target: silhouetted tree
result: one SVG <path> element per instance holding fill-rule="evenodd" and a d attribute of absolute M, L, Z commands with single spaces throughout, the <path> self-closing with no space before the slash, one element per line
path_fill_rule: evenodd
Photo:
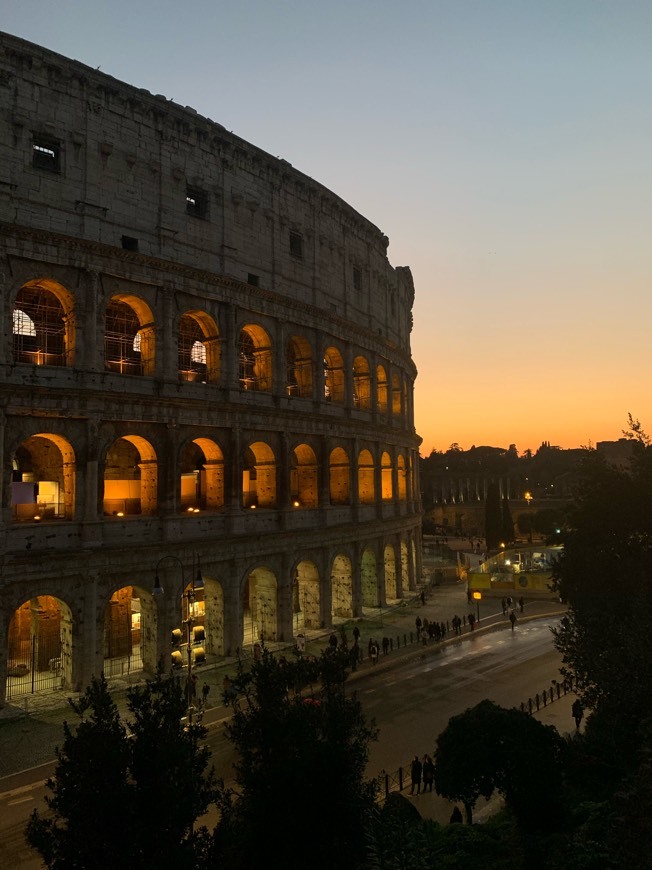
<path fill-rule="evenodd" d="M 282 661 L 266 650 L 246 674 L 242 668 L 233 683 L 237 693 L 232 700 L 233 718 L 226 726 L 227 735 L 237 749 L 236 790 L 224 789 L 220 800 L 221 820 L 214 833 L 213 861 L 236 870 L 266 865 L 272 852 L 276 866 L 294 867 L 308 855 L 311 868 L 357 867 L 362 865 L 376 788 L 374 781 L 364 781 L 369 742 L 378 735 L 374 726 L 367 723 L 356 698 L 345 695 L 344 687 L 349 659 L 346 651 L 327 649 L 318 660 Z"/>
<path fill-rule="evenodd" d="M 502 502 L 502 540 L 507 544 L 513 542 L 515 538 L 514 531 L 514 525 L 509 502 L 507 496 L 504 496 Z"/>

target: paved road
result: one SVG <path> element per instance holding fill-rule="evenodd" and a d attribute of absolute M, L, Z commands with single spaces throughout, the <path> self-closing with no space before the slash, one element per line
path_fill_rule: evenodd
<path fill-rule="evenodd" d="M 551 645 L 550 626 L 554 620 L 537 620 L 520 624 L 514 634 L 507 628 L 489 633 L 468 634 L 463 640 L 439 647 L 408 648 L 403 657 L 391 656 L 374 668 L 370 666 L 356 674 L 353 683 L 367 714 L 374 717 L 381 729 L 380 740 L 372 745 L 368 772 L 375 776 L 383 769 L 393 771 L 408 762 L 414 753 L 433 752 L 436 738 L 451 716 L 487 697 L 506 706 L 517 704 L 549 684 L 557 674 L 559 657 Z M 44 793 L 43 780 L 53 768 L 48 765 L 3 780 L 5 792 L 0 794 L 0 866 L 28 870 L 42 866 L 24 847 L 23 832 L 26 821 L 34 806 L 41 806 Z M 227 776 L 233 753 L 223 731 L 224 710 L 217 709 L 212 713 L 208 741 L 218 773 Z M 413 799 L 423 815 L 445 822 L 450 817 L 450 806 L 434 794 Z M 564 705 L 562 700 L 555 709 L 555 713 Z M 563 722 L 570 723 L 570 715 Z"/>

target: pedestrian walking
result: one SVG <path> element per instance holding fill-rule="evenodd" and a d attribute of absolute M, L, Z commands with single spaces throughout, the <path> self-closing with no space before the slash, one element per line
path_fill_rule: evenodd
<path fill-rule="evenodd" d="M 423 589 L 420 593 L 420 598 L 422 606 L 426 605 L 425 604 L 425 592 Z"/>
<path fill-rule="evenodd" d="M 514 631 L 514 628 L 517 621 L 516 613 L 512 610 L 511 610 L 509 615 L 509 619 L 511 624 L 512 632 Z"/>
<path fill-rule="evenodd" d="M 387 655 L 389 650 L 390 642 L 388 637 L 384 636 L 382 639 L 382 643 L 383 655 Z"/>
<path fill-rule="evenodd" d="M 360 652 L 357 640 L 354 641 L 349 651 L 349 659 L 352 672 L 357 670 L 357 665 L 359 658 Z"/>
<path fill-rule="evenodd" d="M 202 704 L 205 708 L 208 696 L 210 691 L 210 687 L 208 683 L 204 682 L 202 689 Z"/>
<path fill-rule="evenodd" d="M 421 618 L 417 615 L 415 622 L 416 631 L 417 639 L 419 639 L 421 631 L 422 626 L 422 622 Z"/>
<path fill-rule="evenodd" d="M 583 718 L 584 710 L 581 700 L 578 697 L 573 703 L 571 710 L 572 711 L 572 715 L 575 721 L 576 729 L 578 732 Z"/>
<path fill-rule="evenodd" d="M 423 788 L 424 793 L 428 791 L 432 792 L 434 781 L 435 767 L 432 759 L 427 753 L 423 759 L 422 766 Z"/>
<path fill-rule="evenodd" d="M 521 596 L 518 601 L 520 612 L 521 613 L 525 612 L 524 611 L 524 606 L 525 602 L 523 596 Z"/>
<path fill-rule="evenodd" d="M 503 597 L 501 602 L 503 615 L 507 615 L 507 602 L 506 598 Z"/>
<path fill-rule="evenodd" d="M 417 755 L 415 755 L 411 764 L 411 790 L 410 794 L 413 795 L 416 787 L 416 794 L 418 795 L 421 789 L 422 773 L 422 764 Z"/>
<path fill-rule="evenodd" d="M 370 647 L 370 656 L 373 666 L 377 663 L 379 652 L 379 648 L 377 642 L 373 640 Z"/>
<path fill-rule="evenodd" d="M 476 618 L 474 614 L 471 611 L 468 616 L 468 622 L 470 626 L 471 631 L 473 631 Z"/>
<path fill-rule="evenodd" d="M 352 634 L 353 634 L 354 641 L 359 642 L 360 636 L 360 631 L 357 625 L 353 628 Z"/>

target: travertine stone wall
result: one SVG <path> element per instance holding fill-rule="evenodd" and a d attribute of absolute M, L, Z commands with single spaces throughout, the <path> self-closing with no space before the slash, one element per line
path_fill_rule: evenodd
<path fill-rule="evenodd" d="M 416 374 L 409 343 L 414 289 L 409 268 L 389 265 L 386 236 L 331 191 L 193 111 L 6 34 L 0 37 L 0 703 L 4 695 L 15 655 L 45 619 L 18 628 L 13 614 L 28 601 L 37 613 L 57 606 L 61 651 L 48 660 L 64 688 L 79 688 L 136 644 L 145 670 L 169 652 L 169 629 L 179 624 L 181 590 L 201 564 L 209 661 L 256 639 L 291 641 L 299 623 L 309 629 L 410 594 L 421 571 L 418 448 L 412 397 Z M 64 354 L 55 360 L 38 354 L 14 323 L 26 289 L 60 311 Z M 108 360 L 107 311 L 116 301 L 128 304 L 137 318 L 142 372 L 119 372 Z M 203 380 L 187 381 L 178 364 L 182 321 L 197 323 L 211 372 Z M 243 329 L 266 337 L 266 374 L 254 391 L 243 381 L 240 342 Z M 35 518 L 43 504 L 15 504 L 32 475 L 37 483 L 59 486 L 60 504 Z M 116 481 L 133 480 L 137 514 L 107 508 L 107 494 Z M 309 361 L 293 389 L 287 381 L 287 348 L 291 341 Z M 334 347 L 343 365 L 330 379 L 338 384 L 338 396 L 326 395 L 323 357 Z M 189 512 L 187 475 L 197 468 L 202 508 Z M 242 488 L 253 467 L 259 504 L 248 510 Z M 132 618 L 131 641 L 115 632 Z M 387 398 L 377 376 L 382 369 L 387 379 Z M 152 594 L 158 574 L 165 592 Z"/>

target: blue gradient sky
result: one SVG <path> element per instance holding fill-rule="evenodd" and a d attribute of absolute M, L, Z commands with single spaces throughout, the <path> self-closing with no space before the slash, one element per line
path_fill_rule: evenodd
<path fill-rule="evenodd" d="M 619 437 L 629 411 L 652 431 L 652 401 L 649 387 L 652 253 L 652 111 L 652 3 L 623 0 L 404 0 L 400 3 L 364 0 L 231 0 L 130 0 L 4 0 L 0 28 L 194 109 L 330 187 L 390 236 L 390 262 L 412 267 L 417 291 L 412 349 L 419 372 L 415 396 L 416 422 L 425 454 L 455 442 L 536 449 L 543 439 L 567 448 Z"/>

